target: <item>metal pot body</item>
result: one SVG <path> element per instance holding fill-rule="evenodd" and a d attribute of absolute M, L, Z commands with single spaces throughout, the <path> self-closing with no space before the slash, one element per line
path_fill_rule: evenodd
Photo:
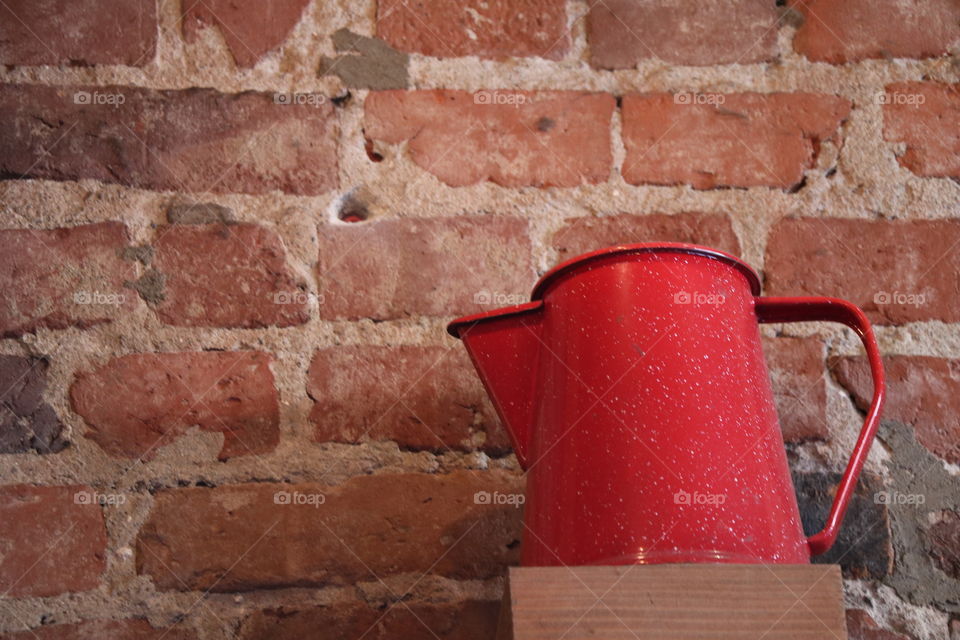
<path fill-rule="evenodd" d="M 526 565 L 572 565 L 683 562 L 805 563 L 832 544 L 875 430 L 882 397 L 882 367 L 869 324 L 854 305 L 830 298 L 760 298 L 757 275 L 740 261 L 720 252 L 688 245 L 631 245 L 589 254 L 554 269 L 535 287 L 533 303 L 455 320 L 449 331 L 462 338 L 510 434 L 528 478 L 521 562 Z M 824 531 L 808 539 L 803 532 L 760 338 L 759 323 L 815 319 L 843 322 L 859 331 L 869 354 L 878 391 Z"/>

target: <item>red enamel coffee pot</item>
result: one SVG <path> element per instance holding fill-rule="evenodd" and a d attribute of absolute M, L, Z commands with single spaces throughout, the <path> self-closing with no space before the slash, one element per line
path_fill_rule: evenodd
<path fill-rule="evenodd" d="M 875 434 L 884 397 L 884 370 L 871 326 L 859 308 L 841 299 L 813 297 L 760 297 L 760 278 L 747 264 L 724 252 L 692 245 L 668 243 L 618 246 L 583 255 L 553 268 L 533 287 L 532 302 L 454 320 L 447 331 L 461 338 L 510 436 L 519 462 L 528 474 L 522 559 L 524 566 L 689 562 L 804 563 L 832 546 Z M 758 322 L 836 321 L 854 329 L 863 341 L 873 377 L 875 394 L 823 530 L 808 538 L 804 535 L 762 350 Z"/>

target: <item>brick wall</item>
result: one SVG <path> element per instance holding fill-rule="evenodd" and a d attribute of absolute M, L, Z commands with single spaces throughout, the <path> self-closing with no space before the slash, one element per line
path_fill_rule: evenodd
<path fill-rule="evenodd" d="M 957 303 L 960 278 L 960 5 L 954 0 L 725 0 L 694 5 L 680 0 L 379 1 L 90 0 L 82 3 L 8 0 L 0 5 L 0 193 L 0 394 L 0 638 L 303 638 L 324 630 L 332 637 L 491 638 L 505 567 L 518 561 L 520 510 L 476 503 L 476 491 L 518 492 L 524 482 L 505 436 L 461 347 L 442 331 L 449 318 L 524 299 L 537 275 L 559 260 L 612 243 L 664 240 L 705 244 L 739 254 L 762 272 L 767 294 L 839 295 L 861 305 L 876 324 L 891 381 L 887 416 L 839 544 L 824 560 L 843 564 L 852 638 L 948 638 L 960 635 L 960 451 L 960 314 Z M 765 326 L 764 341 L 806 525 L 821 522 L 867 403 L 871 385 L 855 336 L 827 325 Z"/>

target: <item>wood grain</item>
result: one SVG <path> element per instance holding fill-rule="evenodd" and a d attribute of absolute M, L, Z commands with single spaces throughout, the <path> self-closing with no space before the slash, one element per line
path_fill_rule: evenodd
<path fill-rule="evenodd" d="M 804 639 L 846 640 L 840 568 L 834 565 L 682 565 L 678 564 L 588 567 L 531 567 L 511 568 L 500 623 L 499 640 L 662 639 L 715 639 L 752 638 L 759 640 Z"/>

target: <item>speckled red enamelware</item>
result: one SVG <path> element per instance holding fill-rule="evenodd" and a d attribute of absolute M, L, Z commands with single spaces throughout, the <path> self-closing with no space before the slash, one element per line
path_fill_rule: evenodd
<path fill-rule="evenodd" d="M 524 565 L 567 565 L 678 562 L 748 562 L 803 563 L 832 546 L 875 433 L 884 395 L 884 372 L 873 332 L 862 311 L 847 301 L 829 298 L 764 298 L 756 272 L 737 258 L 713 249 L 683 244 L 643 244 L 612 247 L 581 256 L 555 267 L 536 284 L 530 303 L 458 319 L 449 326 L 450 333 L 462 339 L 510 435 L 520 463 L 528 473 L 522 561 Z M 865 345 L 874 380 L 874 397 L 823 531 L 804 537 L 760 340 L 759 322 L 836 321 L 855 329 Z"/>

